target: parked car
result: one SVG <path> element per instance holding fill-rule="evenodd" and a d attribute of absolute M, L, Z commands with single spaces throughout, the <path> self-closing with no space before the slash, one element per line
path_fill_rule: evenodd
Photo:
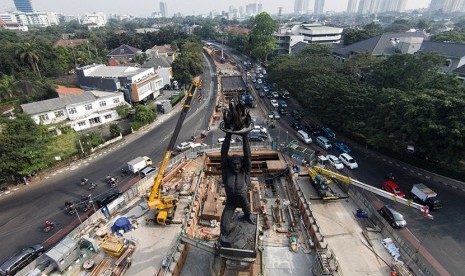
<path fill-rule="evenodd" d="M 155 167 L 147 167 L 143 169 L 140 172 L 140 177 L 143 178 L 144 178 L 151 173 L 152 173 L 157 170 L 156 169 Z"/>
<path fill-rule="evenodd" d="M 273 114 L 273 118 L 276 120 L 279 120 L 281 118 L 278 112 L 277 111 L 273 111 L 272 114 Z"/>
<path fill-rule="evenodd" d="M 264 91 L 260 91 L 259 94 L 259 96 L 263 98 L 264 96 L 265 98 L 265 92 Z"/>
<path fill-rule="evenodd" d="M 398 212 L 392 207 L 388 205 L 384 205 L 379 211 L 380 213 L 392 227 L 397 228 L 402 228 L 406 226 L 407 224 L 403 217 L 403 215 Z"/>
<path fill-rule="evenodd" d="M 241 139 L 237 138 L 232 138 L 230 143 L 232 144 L 234 143 L 241 142 Z M 222 144 L 224 142 L 225 138 L 220 138 L 217 140 L 218 144 Z"/>
<path fill-rule="evenodd" d="M 342 170 L 344 168 L 344 164 L 339 160 L 339 158 L 333 155 L 327 155 L 326 157 L 330 164 L 337 170 Z"/>
<path fill-rule="evenodd" d="M 280 101 L 279 102 L 279 106 L 282 108 L 286 108 L 287 106 L 287 105 L 286 101 L 282 100 Z"/>
<path fill-rule="evenodd" d="M 302 129 L 302 128 L 299 122 L 294 120 L 293 119 L 290 123 L 292 127 L 298 131 Z"/>
<path fill-rule="evenodd" d="M 325 136 L 329 139 L 333 139 L 337 136 L 336 135 L 331 129 L 326 127 L 322 127 L 321 130 L 322 131 L 324 136 Z"/>
<path fill-rule="evenodd" d="M 260 142 L 264 142 L 268 138 L 267 134 L 264 134 L 259 131 L 255 130 L 252 130 L 249 134 L 249 140 L 251 141 Z"/>
<path fill-rule="evenodd" d="M 346 153 L 343 153 L 339 155 L 339 158 L 347 167 L 351 169 L 355 169 L 358 168 L 358 164 L 357 163 L 350 155 Z"/>
<path fill-rule="evenodd" d="M 395 195 L 403 198 L 405 197 L 405 193 L 401 191 L 400 190 L 399 186 L 393 181 L 391 180 L 387 180 L 383 183 L 382 188 L 382 189 Z"/>
<path fill-rule="evenodd" d="M 257 84 L 255 87 L 256 90 L 260 90 L 260 85 Z"/>
<path fill-rule="evenodd" d="M 345 153 L 349 154 L 351 151 L 351 150 L 348 146 L 341 142 L 334 142 L 333 144 L 335 148 L 339 151 L 343 153 Z"/>
<path fill-rule="evenodd" d="M 288 114 L 287 113 L 287 110 L 283 108 L 279 108 L 278 110 L 279 114 L 284 115 Z"/>
<path fill-rule="evenodd" d="M 257 83 L 260 84 L 264 83 L 263 82 L 261 79 L 257 79 Z"/>
<path fill-rule="evenodd" d="M 253 83 L 256 83 L 257 81 L 254 77 L 252 80 Z"/>
<path fill-rule="evenodd" d="M 255 125 L 254 128 L 254 130 L 257 130 L 264 134 L 267 134 L 267 130 L 266 127 L 258 125 Z"/>
<path fill-rule="evenodd" d="M 122 195 L 122 193 L 117 190 L 113 190 L 108 193 L 102 194 L 101 197 L 100 195 L 96 201 L 98 208 L 100 208 L 108 204 L 114 200 Z"/>
<path fill-rule="evenodd" d="M 38 244 L 39 245 L 34 245 L 30 247 L 24 248 L 18 253 L 10 258 L 0 266 L 0 275 L 4 276 L 9 275 L 14 275 L 29 264 L 39 256 L 44 253 L 44 249 L 42 245 Z"/>
<path fill-rule="evenodd" d="M 291 112 L 291 116 L 296 120 L 300 120 L 301 118 L 302 117 L 300 112 L 296 110 L 292 110 Z"/>
<path fill-rule="evenodd" d="M 298 130 L 297 135 L 300 140 L 302 140 L 305 144 L 309 144 L 312 143 L 312 139 L 311 138 L 306 132 L 302 130 Z"/>
<path fill-rule="evenodd" d="M 263 89 L 264 92 L 267 93 L 269 92 L 269 89 L 265 86 Z"/>
<path fill-rule="evenodd" d="M 274 92 L 273 90 L 272 95 L 274 98 L 278 98 L 279 96 L 279 92 L 278 94 L 275 90 Z"/>
<path fill-rule="evenodd" d="M 278 101 L 274 99 L 271 99 L 270 101 L 272 106 L 276 108 L 279 106 Z"/>

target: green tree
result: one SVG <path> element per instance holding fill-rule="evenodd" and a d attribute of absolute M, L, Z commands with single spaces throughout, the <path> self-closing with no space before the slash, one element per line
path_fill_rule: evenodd
<path fill-rule="evenodd" d="M 431 38 L 432 41 L 445 42 L 464 43 L 465 43 L 465 31 L 457 31 L 453 30 L 451 31 L 443 32 L 433 35 Z"/>
<path fill-rule="evenodd" d="M 268 13 L 264 12 L 258 14 L 254 19 L 253 27 L 249 35 L 250 37 L 251 48 L 252 50 L 251 55 L 256 58 L 263 61 L 267 62 L 268 55 L 272 53 L 276 47 L 276 40 L 274 36 L 274 32 L 276 31 L 277 25 L 275 21 L 271 17 Z"/>
<path fill-rule="evenodd" d="M 109 125 L 109 129 L 111 138 L 113 138 L 118 137 L 121 133 L 121 128 L 117 125 L 119 124 L 115 124 L 113 123 Z"/>
<path fill-rule="evenodd" d="M 153 110 L 148 107 L 144 105 L 137 105 L 135 109 L 135 121 L 142 122 L 140 123 L 147 124 L 152 123 L 156 118 L 156 114 Z"/>
<path fill-rule="evenodd" d="M 26 63 L 28 63 L 33 71 L 40 77 L 41 77 L 40 71 L 39 69 L 38 62 L 40 61 L 40 57 L 36 50 L 35 49 L 35 45 L 27 41 L 25 41 L 19 45 L 19 47 L 17 51 L 17 54 L 21 62 Z"/>
<path fill-rule="evenodd" d="M 116 107 L 116 111 L 118 115 L 122 118 L 127 118 L 132 108 L 128 105 L 123 103 L 124 104 L 121 104 Z"/>
<path fill-rule="evenodd" d="M 0 100 L 1 102 L 8 101 L 13 99 L 15 95 L 16 89 L 15 85 L 16 81 L 14 76 L 11 76 L 4 74 L 1 79 L 0 82 Z"/>
<path fill-rule="evenodd" d="M 11 180 L 11 176 L 23 176 L 30 175 L 48 166 L 49 162 L 46 158 L 47 154 L 47 145 L 52 139 L 45 126 L 35 124 L 28 114 L 20 113 L 15 113 L 15 119 L 10 119 L 6 117 L 0 117 L 0 123 L 2 131 L 0 131 L 0 175 L 1 181 Z"/>

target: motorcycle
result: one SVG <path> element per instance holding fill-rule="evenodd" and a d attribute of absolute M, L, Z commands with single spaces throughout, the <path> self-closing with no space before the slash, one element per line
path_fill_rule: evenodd
<path fill-rule="evenodd" d="M 122 170 L 121 168 L 121 173 L 123 177 L 129 175 L 129 171 L 128 170 L 123 168 Z"/>
<path fill-rule="evenodd" d="M 47 221 L 44 228 L 43 227 L 43 232 L 47 233 L 54 228 L 56 224 L 53 222 L 49 222 Z"/>
<path fill-rule="evenodd" d="M 81 181 L 80 185 L 83 186 L 89 183 L 87 182 L 90 181 L 86 178 L 81 178 Z"/>
<path fill-rule="evenodd" d="M 67 202 L 66 200 L 64 209 L 68 214 L 72 215 L 76 212 L 76 208 L 75 210 L 74 205 L 72 202 L 68 201 Z"/>
<path fill-rule="evenodd" d="M 97 186 L 97 184 L 93 182 L 92 182 L 89 187 L 88 190 L 92 190 L 96 188 Z"/>
<path fill-rule="evenodd" d="M 117 178 L 109 175 L 109 176 L 106 177 L 106 180 L 107 182 L 110 186 L 112 188 L 116 187 L 116 186 L 119 181 Z"/>

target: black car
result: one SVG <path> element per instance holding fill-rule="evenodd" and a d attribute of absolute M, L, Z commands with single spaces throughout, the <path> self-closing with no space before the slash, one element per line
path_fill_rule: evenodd
<path fill-rule="evenodd" d="M 315 124 L 311 124 L 307 123 L 304 125 L 304 129 L 309 133 L 312 135 L 316 136 L 320 136 L 321 134 L 321 130 L 319 126 Z"/>
<path fill-rule="evenodd" d="M 292 110 L 291 114 L 292 118 L 293 118 L 298 121 L 300 120 L 302 116 L 300 112 L 296 110 Z"/>
<path fill-rule="evenodd" d="M 19 253 L 15 255 L 5 262 L 0 266 L 0 275 L 14 275 L 33 261 L 45 251 L 42 245 L 38 244 L 33 246 L 22 249 Z"/>
<path fill-rule="evenodd" d="M 260 90 L 260 86 L 258 85 L 256 85 L 255 88 L 256 90 Z"/>
<path fill-rule="evenodd" d="M 302 127 L 300 123 L 298 121 L 292 120 L 290 123 L 292 127 L 298 131 L 302 129 Z"/>
<path fill-rule="evenodd" d="M 287 113 L 286 109 L 282 108 L 279 108 L 278 111 L 281 115 L 286 115 Z"/>
<path fill-rule="evenodd" d="M 122 193 L 117 190 L 114 190 L 109 193 L 104 194 L 97 199 L 96 202 L 96 203 L 99 209 L 100 208 L 108 204 L 114 200 L 122 195 Z"/>
<path fill-rule="evenodd" d="M 379 211 L 380 213 L 393 228 L 402 228 L 406 226 L 407 224 L 402 215 L 391 207 L 390 205 L 384 205 Z"/>

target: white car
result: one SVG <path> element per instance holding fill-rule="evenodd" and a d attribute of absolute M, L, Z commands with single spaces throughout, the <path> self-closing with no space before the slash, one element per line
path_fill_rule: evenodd
<path fill-rule="evenodd" d="M 257 79 L 257 83 L 260 84 L 262 84 L 263 83 L 261 79 Z"/>
<path fill-rule="evenodd" d="M 177 146 L 176 149 L 177 151 L 182 152 L 190 148 L 191 148 L 191 146 L 192 142 L 183 142 Z"/>
<path fill-rule="evenodd" d="M 272 106 L 276 108 L 279 106 L 278 101 L 274 99 L 273 99 L 271 100 L 270 101 Z"/>
<path fill-rule="evenodd" d="M 262 133 L 267 134 L 267 129 L 263 126 L 255 125 L 254 128 L 256 130 L 258 130 Z"/>
<path fill-rule="evenodd" d="M 241 140 L 237 138 L 232 138 L 231 140 L 231 144 L 238 142 L 242 141 Z M 225 138 L 220 138 L 217 140 L 218 144 L 222 144 L 224 142 Z"/>
<path fill-rule="evenodd" d="M 342 170 L 344 167 L 344 165 L 336 156 L 332 155 L 326 155 L 327 159 L 332 166 L 337 170 Z"/>
<path fill-rule="evenodd" d="M 345 153 L 343 153 L 339 155 L 339 158 L 342 162 L 345 165 L 349 168 L 351 169 L 355 169 L 358 168 L 358 165 L 356 161 L 349 155 Z"/>

